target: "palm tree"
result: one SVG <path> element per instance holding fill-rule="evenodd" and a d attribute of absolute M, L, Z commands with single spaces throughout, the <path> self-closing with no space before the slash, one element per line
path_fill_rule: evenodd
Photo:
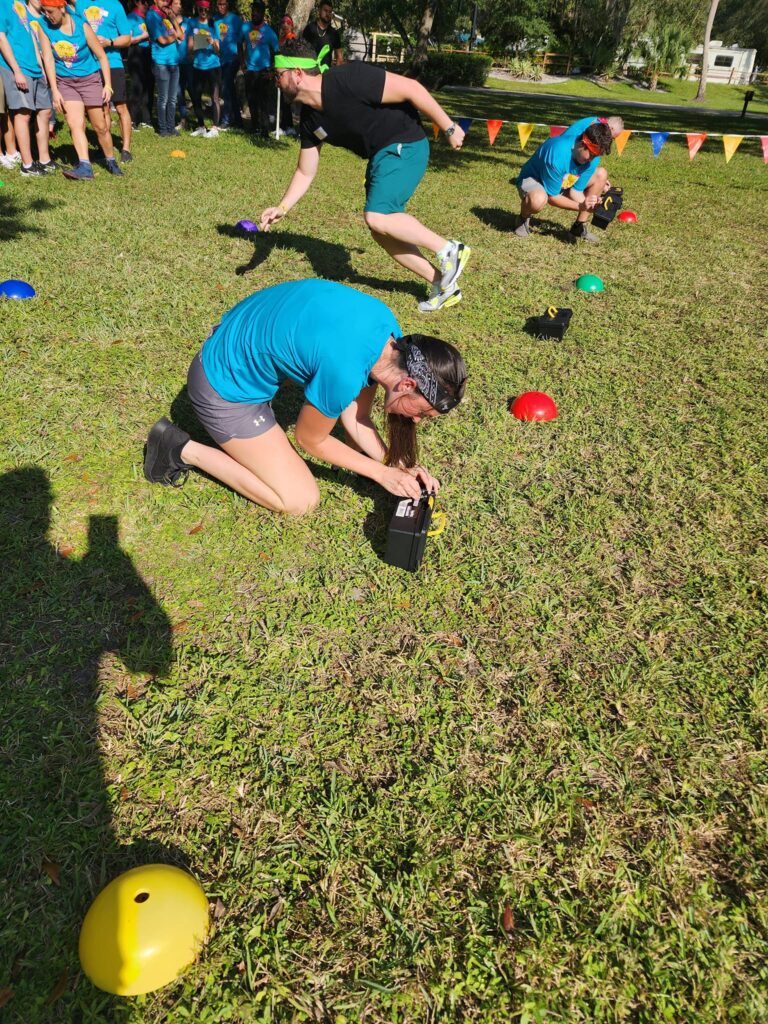
<path fill-rule="evenodd" d="M 682 77 L 688 72 L 688 56 L 692 42 L 691 38 L 687 30 L 677 26 L 661 25 L 650 25 L 646 36 L 639 41 L 638 47 L 641 55 L 645 62 L 646 70 L 650 78 L 649 88 L 653 91 L 657 90 L 658 80 L 661 74 L 670 74 Z"/>

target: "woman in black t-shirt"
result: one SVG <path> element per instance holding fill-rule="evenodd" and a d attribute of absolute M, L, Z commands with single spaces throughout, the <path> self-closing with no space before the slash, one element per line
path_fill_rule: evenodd
<path fill-rule="evenodd" d="M 303 103 L 300 128 L 301 146 L 297 168 L 280 203 L 263 211 L 260 224 L 263 231 L 284 217 L 309 189 L 319 166 L 321 146 L 325 143 L 340 146 L 367 158 L 365 220 L 375 240 L 401 265 L 430 283 L 429 297 L 419 304 L 419 310 L 427 314 L 458 303 L 462 297 L 457 282 L 472 252 L 464 243 L 438 235 L 404 210 L 426 170 L 430 148 L 418 114 L 428 117 L 444 131 L 452 148 L 459 149 L 465 135 L 420 83 L 363 62 L 352 62 L 328 69 L 326 52 L 316 55 L 306 42 L 297 40 L 287 43 L 275 59 L 275 74 L 284 100 Z M 428 249 L 437 256 L 437 269 L 421 252 Z"/>

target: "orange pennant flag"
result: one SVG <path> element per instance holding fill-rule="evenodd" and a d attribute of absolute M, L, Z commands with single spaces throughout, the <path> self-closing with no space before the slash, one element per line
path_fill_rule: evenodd
<path fill-rule="evenodd" d="M 503 120 L 487 120 L 487 128 L 490 143 L 492 146 L 503 124 Z"/>
<path fill-rule="evenodd" d="M 437 139 L 440 131 L 439 126 L 434 122 L 432 122 L 433 135 L 435 140 Z"/>
<path fill-rule="evenodd" d="M 743 136 L 739 135 L 727 135 L 723 135 L 723 141 L 726 163 L 728 163 L 743 139 Z"/>
<path fill-rule="evenodd" d="M 621 156 L 626 145 L 632 133 L 630 130 L 623 130 L 614 140 L 619 157 Z"/>
<path fill-rule="evenodd" d="M 527 123 L 517 123 L 521 147 L 524 150 L 532 132 L 535 124 Z"/>
<path fill-rule="evenodd" d="M 687 133 L 686 135 L 689 151 L 689 159 L 692 161 L 699 151 L 707 137 L 706 133 Z"/>

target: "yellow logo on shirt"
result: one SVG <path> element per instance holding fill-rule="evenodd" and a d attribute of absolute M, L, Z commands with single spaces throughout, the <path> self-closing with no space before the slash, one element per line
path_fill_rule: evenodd
<path fill-rule="evenodd" d="M 147 27 L 145 23 L 141 22 L 139 27 L 142 33 L 147 32 Z"/>
<path fill-rule="evenodd" d="M 52 48 L 56 54 L 64 63 L 67 67 L 71 68 L 77 59 L 78 51 L 77 45 L 63 40 L 58 40 L 52 44 Z"/>
<path fill-rule="evenodd" d="M 18 0 L 14 0 L 13 9 L 17 15 L 22 24 L 27 25 L 28 18 L 26 6 Z"/>
<path fill-rule="evenodd" d="M 108 12 L 96 5 L 92 5 L 85 9 L 85 16 L 89 24 L 94 31 L 99 28 L 101 24 L 107 16 Z"/>
<path fill-rule="evenodd" d="M 229 29 L 225 22 L 221 22 L 219 25 L 219 34 L 221 38 L 225 37 L 228 33 Z"/>
<path fill-rule="evenodd" d="M 262 33 L 258 30 L 254 29 L 248 33 L 252 46 L 256 46 L 260 41 L 262 37 Z"/>
<path fill-rule="evenodd" d="M 572 187 L 578 180 L 578 176 L 571 174 L 566 174 L 563 178 L 562 189 L 568 189 Z"/>
<path fill-rule="evenodd" d="M 173 33 L 174 31 L 173 26 L 170 20 L 164 18 L 162 21 L 163 26 L 168 29 L 169 33 Z"/>

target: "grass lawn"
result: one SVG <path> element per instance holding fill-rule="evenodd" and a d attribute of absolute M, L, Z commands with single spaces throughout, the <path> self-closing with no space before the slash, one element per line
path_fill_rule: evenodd
<path fill-rule="evenodd" d="M 562 83 L 543 83 L 519 81 L 489 77 L 485 83 L 488 88 L 509 90 L 513 92 L 528 92 L 543 93 L 554 96 L 566 95 L 609 100 L 689 105 L 694 112 L 700 104 L 693 103 L 699 83 L 665 77 L 660 80 L 659 88 L 654 91 L 637 88 L 628 83 L 614 82 L 599 84 L 588 79 L 574 78 Z M 768 87 L 759 85 L 745 86 L 733 86 L 717 83 L 708 83 L 706 93 L 706 99 L 700 106 L 705 108 L 742 113 L 746 90 L 754 91 L 755 96 L 749 105 L 749 112 L 768 115 Z"/>
<path fill-rule="evenodd" d="M 31 280 L 38 298 L 0 306 L 3 397 L 0 419 L 1 654 L 0 1006 L 11 1024 L 179 1024 L 183 1022 L 567 1022 L 764 1022 L 768 1016 L 766 728 L 768 724 L 766 505 L 768 436 L 765 212 L 768 184 L 759 144 L 745 142 L 728 166 L 716 139 L 690 164 L 684 140 L 672 139 L 655 161 L 645 138 L 607 162 L 639 224 L 613 224 L 594 248 L 567 244 L 568 214 L 546 210 L 528 243 L 510 234 L 522 153 L 509 126 L 491 149 L 479 124 L 459 155 L 441 140 L 411 210 L 429 224 L 474 246 L 462 304 L 427 322 L 415 311 L 422 290 L 373 245 L 361 220 L 364 164 L 344 151 L 326 152 L 312 193 L 272 235 L 238 238 L 230 226 L 279 200 L 297 157 L 292 142 L 254 146 L 245 138 L 163 140 L 141 131 L 123 181 L 98 170 L 94 183 L 7 178 L 0 195 L 0 276 Z M 182 389 L 189 362 L 223 312 L 254 289 L 315 274 L 340 280 L 384 298 L 406 331 L 431 330 L 461 346 L 471 373 L 459 411 L 423 428 L 423 461 L 444 483 L 438 503 L 449 523 L 414 576 L 386 566 L 380 557 L 394 500 L 365 481 L 316 465 L 323 502 L 314 517 L 289 521 L 259 509 L 197 474 L 180 491 L 146 485 L 140 465 L 147 427 L 167 410 L 200 437 Z M 97 991 L 78 971 L 77 933 L 89 901 L 112 876 L 135 864 L 159 860 L 188 866 L 218 910 L 205 955 L 172 987 L 123 1001 Z M 565 105 L 484 108 L 476 94 L 448 95 L 451 112 L 562 123 Z M 533 388 L 552 394 L 561 413 L 551 424 L 520 424 L 507 413 L 507 398 Z M 575 309 L 562 343 L 531 339 L 522 324 L 551 304 Z M 603 295 L 581 295 L 572 281 L 590 271 L 605 278 Z M 276 405 L 282 424 L 293 424 L 300 396 L 288 391 Z M 678 119 L 659 109 L 653 127 L 676 127 Z"/>

